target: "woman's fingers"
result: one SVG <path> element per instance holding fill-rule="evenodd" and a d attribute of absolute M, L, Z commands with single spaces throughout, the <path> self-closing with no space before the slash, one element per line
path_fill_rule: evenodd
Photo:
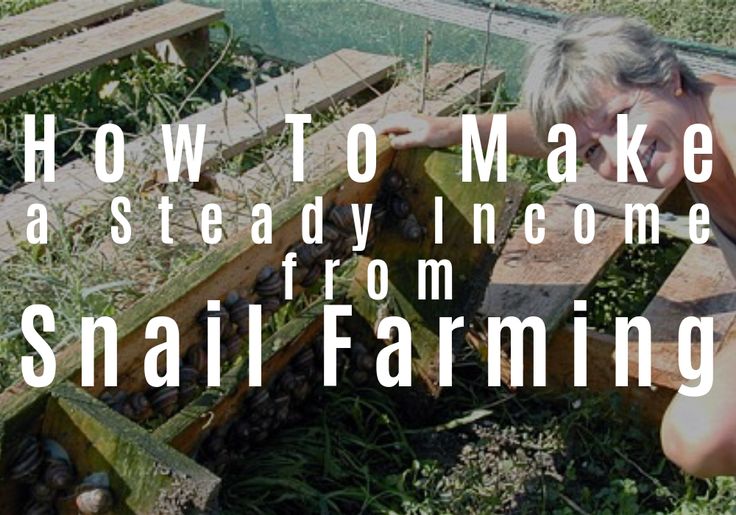
<path fill-rule="evenodd" d="M 422 145 L 422 142 L 416 133 L 412 132 L 407 133 L 403 134 L 392 137 L 390 137 L 390 144 L 394 149 L 399 150 L 407 149 Z"/>
<path fill-rule="evenodd" d="M 410 114 L 402 112 L 403 113 L 396 113 L 388 115 L 379 121 L 374 125 L 374 129 L 377 134 L 400 134 L 408 132 L 412 130 L 412 125 L 413 119 Z"/>

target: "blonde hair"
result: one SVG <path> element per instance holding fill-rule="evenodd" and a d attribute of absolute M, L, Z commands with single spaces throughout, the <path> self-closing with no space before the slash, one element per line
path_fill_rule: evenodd
<path fill-rule="evenodd" d="M 537 137 L 541 143 L 546 144 L 549 129 L 557 123 L 565 122 L 574 116 L 583 116 L 596 107 L 599 93 L 596 89 L 602 84 L 609 83 L 619 88 L 634 87 L 664 87 L 671 83 L 674 72 L 680 72 L 682 90 L 688 93 L 698 93 L 701 89 L 700 82 L 686 65 L 680 61 L 671 47 L 654 33 L 648 25 L 632 19 L 614 16 L 587 16 L 569 17 L 560 24 L 561 32 L 552 41 L 537 47 L 532 52 L 526 79 L 523 86 L 523 105 L 530 110 Z"/>

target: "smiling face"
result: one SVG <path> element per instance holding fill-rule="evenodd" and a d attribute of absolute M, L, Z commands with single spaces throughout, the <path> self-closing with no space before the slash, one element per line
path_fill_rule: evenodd
<path fill-rule="evenodd" d="M 610 180 L 617 180 L 617 114 L 628 114 L 629 142 L 637 124 L 645 124 L 647 128 L 638 151 L 638 155 L 648 181 L 646 185 L 652 187 L 670 187 L 676 185 L 684 175 L 683 162 L 683 137 L 688 126 L 694 122 L 690 113 L 688 95 L 683 95 L 679 89 L 679 77 L 675 77 L 671 87 L 628 88 L 622 89 L 607 84 L 597 88 L 596 92 L 600 101 L 599 106 L 583 116 L 576 116 L 567 121 L 575 130 L 577 137 L 578 157 L 589 164 L 603 177 Z M 629 165 L 629 182 L 636 182 L 633 172 Z"/>

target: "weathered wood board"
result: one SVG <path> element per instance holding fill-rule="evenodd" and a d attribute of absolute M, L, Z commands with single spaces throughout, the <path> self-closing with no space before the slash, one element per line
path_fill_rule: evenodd
<path fill-rule="evenodd" d="M 149 0 L 59 0 L 17 15 L 0 19 L 0 54 L 8 52 L 23 47 L 37 45 L 57 36 L 83 28 L 108 19 L 126 14 L 141 5 L 145 4 Z"/>
<path fill-rule="evenodd" d="M 397 58 L 364 53 L 351 50 L 342 50 L 300 68 L 293 72 L 257 86 L 254 90 L 231 98 L 182 120 L 194 128 L 198 124 L 208 124 L 203 153 L 203 168 L 216 165 L 220 160 L 234 156 L 263 141 L 264 135 L 274 134 L 284 127 L 284 114 L 292 110 L 296 112 L 313 112 L 359 91 L 387 77 L 399 62 Z M 37 201 L 61 208 L 61 221 L 50 215 L 50 223 L 72 225 L 108 204 L 110 199 L 131 189 L 129 182 L 107 187 L 97 179 L 93 164 L 83 160 L 78 160 L 57 169 L 55 183 L 35 182 L 24 186 L 5 196 L 0 202 L 0 218 L 4 222 L 0 228 L 0 263 L 17 254 L 16 241 L 25 239 L 25 227 L 29 220 L 26 215 L 28 206 Z M 152 174 L 164 169 L 163 159 L 164 155 L 160 132 L 126 144 L 126 173 L 137 174 L 132 182 L 148 180 Z M 186 175 L 186 160 L 182 160 L 182 174 Z"/>
<path fill-rule="evenodd" d="M 156 42 L 176 37 L 206 26 L 223 17 L 223 11 L 177 2 L 172 2 L 156 8 L 141 12 L 132 15 L 66 38 L 61 39 L 0 60 L 0 101 L 7 100 L 30 90 L 90 69 L 98 65 L 153 46 Z"/>

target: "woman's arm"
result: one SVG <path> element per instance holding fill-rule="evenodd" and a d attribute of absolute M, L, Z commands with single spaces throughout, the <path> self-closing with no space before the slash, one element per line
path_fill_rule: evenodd
<path fill-rule="evenodd" d="M 460 117 L 434 117 L 425 115 L 404 112 L 386 116 L 376 124 L 375 129 L 378 134 L 389 134 L 392 146 L 397 149 L 403 149 L 423 146 L 436 148 L 445 147 L 462 143 L 462 129 Z M 547 156 L 547 151 L 538 143 L 534 134 L 534 128 L 528 111 L 519 109 L 507 113 L 507 144 L 509 153 L 541 158 Z M 490 114 L 477 115 L 478 125 L 482 143 L 485 147 L 494 115 Z"/>

